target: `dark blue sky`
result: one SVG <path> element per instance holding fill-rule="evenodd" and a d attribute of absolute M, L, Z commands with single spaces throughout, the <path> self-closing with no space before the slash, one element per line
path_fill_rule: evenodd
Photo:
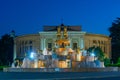
<path fill-rule="evenodd" d="M 0 36 L 6 33 L 9 33 L 11 30 L 15 30 L 17 35 L 19 35 L 31 33 L 36 33 L 42 30 L 42 27 L 45 25 L 59 25 L 61 24 L 61 20 L 63 17 L 63 21 L 65 25 L 80 25 L 82 26 L 82 30 L 85 31 L 92 33 L 102 34 L 109 35 L 108 29 L 111 25 L 112 21 L 116 19 L 116 17 L 120 17 L 120 0 L 0 0 Z"/>

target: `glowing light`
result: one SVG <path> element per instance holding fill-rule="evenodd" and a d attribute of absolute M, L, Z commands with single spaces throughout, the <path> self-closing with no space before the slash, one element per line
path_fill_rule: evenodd
<path fill-rule="evenodd" d="M 34 58 L 34 54 L 35 53 L 31 52 L 30 57 L 31 58 L 33 59 Z"/>
<path fill-rule="evenodd" d="M 95 56 L 95 54 L 93 53 L 91 53 L 91 56 Z"/>

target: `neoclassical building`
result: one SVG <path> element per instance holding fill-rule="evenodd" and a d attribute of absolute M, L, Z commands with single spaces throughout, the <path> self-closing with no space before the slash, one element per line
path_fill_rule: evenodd
<path fill-rule="evenodd" d="M 44 30 L 36 34 L 28 34 L 19 36 L 15 38 L 14 43 L 15 43 L 14 46 L 14 59 L 17 58 L 24 58 L 26 53 L 33 52 L 37 53 L 42 50 L 46 49 L 53 50 L 53 49 L 55 46 L 55 42 L 57 38 L 56 35 L 57 31 L 57 27 L 61 27 L 62 30 L 64 26 L 63 24 L 59 26 L 44 26 Z M 99 46 L 105 54 L 105 56 L 110 58 L 111 56 L 111 38 L 105 35 L 97 34 L 88 33 L 81 30 L 81 26 L 66 26 L 67 28 L 68 33 L 68 37 L 70 41 L 70 45 L 69 45 L 73 50 L 77 48 L 78 47 L 80 47 L 81 51 L 83 50 L 87 50 L 90 47 L 95 46 Z"/>

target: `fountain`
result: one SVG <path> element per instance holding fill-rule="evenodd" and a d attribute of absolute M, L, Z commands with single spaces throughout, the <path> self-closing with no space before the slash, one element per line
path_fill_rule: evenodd
<path fill-rule="evenodd" d="M 43 54 L 43 55 L 47 55 L 48 53 L 47 49 L 45 48 L 44 47 Z"/>
<path fill-rule="evenodd" d="M 31 62 L 29 58 L 27 57 L 26 56 L 23 60 L 23 62 L 21 66 L 21 68 L 31 68 Z"/>

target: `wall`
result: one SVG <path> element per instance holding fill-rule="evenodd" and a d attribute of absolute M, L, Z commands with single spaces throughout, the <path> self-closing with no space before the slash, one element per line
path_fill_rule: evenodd
<path fill-rule="evenodd" d="M 88 32 L 85 36 L 85 49 L 88 49 L 89 47 L 96 46 L 100 47 L 107 57 L 111 57 L 111 38 L 110 38 L 107 36 L 96 34 L 88 34 Z"/>
<path fill-rule="evenodd" d="M 14 56 L 16 54 L 16 57 L 23 58 L 25 55 L 25 54 L 33 51 L 35 52 L 39 51 L 37 50 L 40 49 L 40 38 L 39 34 L 29 34 L 27 35 L 19 36 L 15 38 L 14 43 L 14 47 L 15 45 L 14 50 Z M 15 51 L 15 49 L 16 49 L 16 50 Z M 15 57 L 14 57 L 14 58 L 15 58 Z"/>
<path fill-rule="evenodd" d="M 49 42 L 52 42 L 53 49 L 55 44 L 56 43 L 54 43 L 56 39 L 56 31 L 52 32 L 51 31 L 49 32 L 39 32 L 39 34 L 30 34 L 16 37 L 15 39 L 14 52 L 14 60 L 17 57 L 24 57 L 27 50 L 30 50 L 30 46 L 32 46 L 32 51 L 37 52 L 39 51 L 37 50 L 44 50 L 44 48 L 47 48 Z M 111 38 L 110 38 L 107 36 L 96 34 L 89 34 L 85 32 L 79 31 L 80 32 L 76 31 L 69 31 L 68 34 L 70 42 L 71 42 L 70 47 L 73 48 L 73 43 L 76 42 L 81 49 L 88 49 L 90 47 L 94 46 L 98 46 L 102 48 L 103 52 L 105 52 L 105 54 L 107 57 L 111 57 Z M 32 41 L 32 44 L 29 44 L 30 41 Z"/>

